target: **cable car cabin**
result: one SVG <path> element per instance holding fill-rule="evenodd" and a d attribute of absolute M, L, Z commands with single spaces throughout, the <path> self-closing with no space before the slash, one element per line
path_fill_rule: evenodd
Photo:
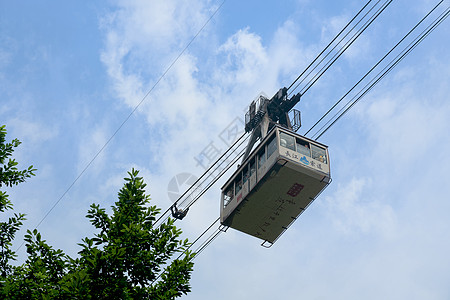
<path fill-rule="evenodd" d="M 274 243 L 279 237 L 325 188 L 331 182 L 329 158 L 327 146 L 302 136 L 276 125 L 267 135 L 222 188 L 221 207 L 221 224 L 246 233 L 264 240 L 262 245 L 267 247 Z"/>

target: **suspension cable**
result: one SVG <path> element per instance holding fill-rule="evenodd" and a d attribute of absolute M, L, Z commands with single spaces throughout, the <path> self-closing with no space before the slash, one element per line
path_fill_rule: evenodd
<path fill-rule="evenodd" d="M 202 192 L 187 205 L 187 208 L 191 207 L 196 201 L 212 187 L 230 168 L 240 159 L 241 159 L 244 154 L 243 151 L 235 157 L 215 178 L 208 184 Z"/>
<path fill-rule="evenodd" d="M 431 25 L 430 25 L 417 37 L 398 55 L 381 71 L 367 84 L 361 89 L 359 93 L 354 97 L 337 113 L 332 118 L 336 117 L 332 123 L 327 127 L 319 134 L 317 135 L 316 139 L 318 139 L 327 131 L 360 100 L 377 84 L 395 67 L 408 55 L 435 29 L 447 18 L 450 13 L 450 7 L 448 7 L 439 17 L 435 19 Z M 352 102 L 342 113 L 341 111 L 351 102 Z M 331 121 L 330 119 L 324 126 L 322 126 L 321 130 Z M 356 97 L 360 92 L 361 94 L 356 98 Z M 339 113 L 338 117 L 335 116 Z"/>
<path fill-rule="evenodd" d="M 358 12 L 344 27 L 332 40 L 316 57 L 304 70 L 294 81 L 287 89 L 288 90 L 303 76 L 306 72 L 319 58 L 334 42 L 345 30 L 359 15 L 368 5 L 372 0 L 369 0 Z M 318 63 L 319 64 L 321 63 L 323 59 Z M 329 53 L 334 49 L 335 48 L 333 48 Z M 380 1 L 382 0 L 379 0 L 377 3 Z"/>
<path fill-rule="evenodd" d="M 196 251 L 195 249 L 195 254 L 194 259 L 198 257 L 203 250 L 208 246 L 217 238 L 219 234 L 223 232 L 224 231 L 220 230 L 220 227 L 216 229 L 213 234 L 211 234 L 209 238 L 203 243 L 202 244 Z"/>
<path fill-rule="evenodd" d="M 220 167 L 223 162 L 219 164 L 218 164 L 227 153 L 234 148 L 235 145 L 238 144 L 245 135 L 245 133 L 244 133 L 237 139 L 236 139 L 234 143 L 207 169 L 191 186 L 175 201 L 175 205 L 184 197 L 190 192 L 191 192 L 188 197 L 189 197 L 195 192 L 194 187 L 196 187 L 200 180 L 208 174 L 208 172 L 216 166 L 212 173 L 219 167 Z M 171 206 L 169 206 L 166 210 L 153 224 L 157 224 L 163 217 L 167 215 L 170 210 Z M 247 137 L 236 147 L 238 147 L 249 138 Z M 200 185 L 204 183 L 208 178 L 207 176 L 202 183 Z M 234 149 L 232 153 L 235 151 Z M 226 160 L 229 156 L 227 156 Z"/>
<path fill-rule="evenodd" d="M 351 91 L 353 91 L 374 69 L 389 55 L 408 37 L 426 18 L 440 5 L 441 5 L 444 0 L 441 0 L 438 4 L 423 17 L 405 36 L 392 48 L 366 73 L 357 83 L 338 100 L 320 119 L 305 133 L 305 136 L 323 120 Z"/>
<path fill-rule="evenodd" d="M 327 64 L 322 67 L 313 77 L 314 78 L 310 79 L 306 86 L 301 89 L 300 93 L 303 94 L 307 92 L 318 80 L 336 61 L 358 38 L 362 34 L 378 17 L 392 2 L 394 0 L 387 0 L 380 9 L 379 8 L 375 14 L 371 16 L 369 20 L 352 36 L 350 40 L 345 43 L 337 53 L 333 55 L 333 57 L 329 60 Z M 294 90 L 298 88 L 298 84 L 294 89 Z"/>
<path fill-rule="evenodd" d="M 185 249 L 180 254 L 175 260 L 178 260 L 189 251 L 191 247 L 195 244 L 220 220 L 220 218 L 217 218 L 216 220 L 212 222 L 212 224 L 197 237 L 193 242 L 189 244 L 189 246 Z M 153 285 L 162 275 L 166 271 L 162 270 L 159 275 L 154 279 L 150 285 Z M 207 238 L 207 241 L 211 239 L 211 236 L 215 234 L 216 230 L 214 233 Z M 197 252 L 193 252 L 197 254 L 195 254 L 194 258 L 198 256 Z M 204 243 L 202 243 L 200 247 L 198 249 L 204 245 Z M 206 246 L 205 246 L 200 250 L 202 251 Z M 209 245 L 211 242 L 208 243 L 208 244 Z"/>
<path fill-rule="evenodd" d="M 222 177 L 243 155 L 244 154 L 244 150 L 243 150 L 238 154 L 236 155 L 234 159 L 225 166 L 208 184 L 202 191 L 189 202 L 185 209 L 188 209 L 199 199 Z M 170 206 L 169 209 L 165 213 L 166 215 L 164 219 L 161 223 L 161 224 L 165 222 L 166 222 L 169 217 L 169 215 L 166 214 L 170 209 Z M 213 175 L 215 173 L 222 164 L 220 162 L 212 172 Z M 187 197 L 182 201 L 182 205 L 189 198 L 195 191 L 195 190 Z M 225 159 L 225 162 L 232 154 L 236 151 L 234 151 L 228 155 Z M 238 147 L 244 142 L 248 139 L 248 137 L 242 141 Z M 210 177 L 209 175 L 201 184 L 202 184 Z M 161 215 L 158 221 L 163 217 Z M 194 186 L 193 184 L 191 187 Z M 153 223 L 156 224 L 157 222 Z"/>

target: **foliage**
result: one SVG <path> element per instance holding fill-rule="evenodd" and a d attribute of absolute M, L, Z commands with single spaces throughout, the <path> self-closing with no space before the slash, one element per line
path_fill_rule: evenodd
<path fill-rule="evenodd" d="M 18 147 L 21 143 L 17 138 L 8 143 L 6 141 L 6 126 L 2 125 L 0 128 L 0 187 L 7 186 L 11 187 L 23 182 L 28 178 L 35 175 L 33 166 L 30 166 L 26 169 L 20 171 L 17 167 L 18 164 L 15 159 L 11 158 L 14 148 Z M 14 213 L 7 221 L 0 222 L 0 280 L 7 276 L 11 271 L 10 261 L 16 259 L 16 254 L 11 248 L 16 233 L 23 224 L 25 218 L 25 214 L 18 214 Z M 8 210 L 12 210 L 13 206 L 6 191 L 0 190 L 0 213 L 3 213 Z"/>
<path fill-rule="evenodd" d="M 73 276 L 69 271 L 69 264 L 72 260 L 60 250 L 55 250 L 50 246 L 41 237 L 41 235 L 36 229 L 32 232 L 28 230 L 25 239 L 28 256 L 27 260 L 22 266 L 14 267 L 11 275 L 6 277 L 4 286 L 1 294 L 6 298 L 11 299 L 68 299 L 65 296 L 66 292 L 63 287 L 67 285 L 67 278 Z"/>
<path fill-rule="evenodd" d="M 174 299 L 190 292 L 189 280 L 193 269 L 193 253 L 188 251 L 189 241 L 180 239 L 182 231 L 174 226 L 174 220 L 170 218 L 158 227 L 154 227 L 155 218 L 161 211 L 155 206 L 149 206 L 150 198 L 145 192 L 145 184 L 142 177 L 138 177 L 138 171 L 133 169 L 118 194 L 118 200 L 112 207 L 112 215 L 108 216 L 105 209 L 96 204 L 92 204 L 88 212 L 87 217 L 98 232 L 91 238 L 84 238 L 80 244 L 79 258 L 73 259 L 60 250 L 55 250 L 44 240 L 36 229 L 25 234 L 25 243 L 27 251 L 27 260 L 20 266 L 11 266 L 9 261 L 15 258 L 15 254 L 10 248 L 15 235 L 25 219 L 23 214 L 15 215 L 6 222 L 0 223 L 1 229 L 0 239 L 1 253 L 0 298 L 15 299 Z M 5 143 L 6 130 L 2 125 L 0 132 L 0 162 L 2 166 L 0 170 L 1 185 L 9 186 L 16 185 L 33 175 L 35 170 L 32 166 L 22 171 L 17 170 L 15 159 L 8 159 L 20 142 L 16 139 L 9 143 Z M 0 192 L 1 201 L 0 212 L 13 208 L 6 192 Z"/>
<path fill-rule="evenodd" d="M 130 178 L 125 178 L 126 183 L 119 193 L 119 199 L 112 208 L 114 214 L 110 217 L 99 205 L 92 204 L 87 216 L 91 222 L 99 231 L 93 238 L 87 238 L 83 239 L 80 262 L 81 269 L 86 270 L 89 279 L 90 295 L 96 299 L 141 299 L 150 297 L 152 299 L 172 299 L 190 291 L 189 281 L 193 266 L 192 260 L 193 254 L 187 251 L 184 258 L 172 260 L 167 266 L 161 281 L 151 285 L 161 271 L 161 267 L 170 261 L 172 256 L 185 251 L 189 245 L 188 240 L 180 240 L 181 231 L 174 226 L 174 220 L 170 219 L 157 228 L 152 228 L 156 215 L 161 211 L 154 206 L 147 206 L 150 200 L 144 189 L 146 185 L 141 177 L 137 177 L 138 171 L 133 169 L 129 174 Z"/>

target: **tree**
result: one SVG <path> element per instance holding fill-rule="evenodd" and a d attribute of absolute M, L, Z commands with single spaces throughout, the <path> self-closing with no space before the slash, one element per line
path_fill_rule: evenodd
<path fill-rule="evenodd" d="M 55 274 L 61 274 L 61 268 L 55 267 L 58 265 L 64 265 L 63 254 L 61 250 L 55 251 L 42 240 L 39 233 L 35 229 L 34 234 L 38 239 L 35 243 L 31 241 L 32 237 L 29 231 L 25 238 L 27 244 L 29 256 L 27 262 L 22 266 L 12 266 L 11 261 L 16 259 L 17 256 L 11 248 L 16 234 L 26 219 L 24 214 L 12 213 L 14 214 L 5 221 L 0 222 L 0 296 L 5 299 L 43 298 L 39 295 L 45 294 L 42 288 L 47 282 L 42 280 L 46 273 Z M 32 165 L 21 171 L 17 169 L 18 163 L 15 159 L 11 158 L 14 151 L 21 143 L 18 139 L 14 139 L 10 142 L 6 142 L 6 125 L 0 126 L 0 187 L 11 187 L 23 182 L 28 178 L 35 175 L 35 170 Z M 0 191 L 0 212 L 4 213 L 9 210 L 13 210 L 13 206 L 6 191 Z M 23 297 L 20 295 L 33 295 L 33 297 Z M 30 274 L 33 276 L 25 276 L 25 274 Z M 17 280 L 19 277 L 22 281 Z"/>
<path fill-rule="evenodd" d="M 129 174 L 130 178 L 125 178 L 125 184 L 118 194 L 118 200 L 112 208 L 114 214 L 110 217 L 100 205 L 92 204 L 87 216 L 99 231 L 93 238 L 85 238 L 81 245 L 83 249 L 79 252 L 81 257 L 77 262 L 82 270 L 86 272 L 86 278 L 89 288 L 89 295 L 96 299 L 172 299 L 188 293 L 190 289 L 189 281 L 193 266 L 193 254 L 186 250 L 189 245 L 188 240 L 180 240 L 181 230 L 174 227 L 174 220 L 170 218 L 158 228 L 153 228 L 154 221 L 160 210 L 154 206 L 147 206 L 150 200 L 144 189 L 146 185 L 141 177 L 137 177 L 139 172 L 133 169 Z M 152 285 L 153 281 L 167 264 L 160 281 Z M 174 259 L 168 264 L 172 257 L 182 252 L 187 252 L 182 259 Z"/>
<path fill-rule="evenodd" d="M 11 158 L 14 148 L 18 147 L 21 143 L 17 138 L 8 143 L 6 141 L 6 135 L 7 133 L 5 125 L 0 125 L 0 188 L 4 186 L 11 187 L 23 182 L 28 178 L 35 175 L 34 172 L 37 170 L 30 166 L 26 169 L 20 171 L 16 168 L 18 164 L 15 159 Z M 11 273 L 12 267 L 11 269 L 10 261 L 16 259 L 16 254 L 11 248 L 16 233 L 23 224 L 25 218 L 25 214 L 18 214 L 14 213 L 8 220 L 0 223 L 0 284 L 7 275 Z M 13 209 L 13 204 L 9 199 L 9 195 L 4 191 L 0 190 L 0 213 Z"/>
<path fill-rule="evenodd" d="M 69 299 L 66 295 L 65 288 L 70 279 L 77 276 L 77 272 L 73 267 L 73 260 L 59 249 L 55 250 L 42 239 L 40 234 L 35 228 L 33 232 L 27 231 L 25 239 L 28 257 L 23 265 L 12 267 L 12 272 L 5 278 L 3 286 L 0 293 L 5 299 Z"/>
<path fill-rule="evenodd" d="M 170 218 L 158 227 L 154 227 L 155 218 L 161 211 L 155 206 L 149 206 L 150 198 L 145 192 L 145 184 L 142 177 L 138 177 L 138 171 L 133 168 L 118 195 L 118 200 L 112 207 L 112 215 L 108 216 L 105 209 L 93 203 L 88 212 L 87 217 L 98 231 L 92 238 L 84 238 L 80 244 L 79 258 L 73 259 L 60 250 L 55 250 L 44 240 L 36 229 L 27 231 L 25 238 L 28 259 L 20 266 L 10 266 L 10 260 L 15 258 L 15 254 L 10 248 L 16 232 L 24 220 L 24 215 L 15 215 L 6 222 L 1 223 L 2 228 L 0 240 L 2 246 L 1 259 L 2 274 L 0 278 L 0 298 L 11 299 L 174 299 L 191 291 L 189 282 L 193 267 L 193 253 L 187 250 L 190 245 L 187 239 L 180 239 L 182 231 L 174 226 L 174 219 Z M 5 164 L 6 159 L 20 143 L 17 139 L 8 144 L 4 143 L 6 131 L 2 125 L 0 139 L 1 145 L 1 183 L 10 186 L 16 184 L 33 175 L 35 170 L 32 166 L 22 171 L 17 170 L 15 161 L 11 159 Z M 1 192 L 1 211 L 13 208 L 6 193 Z"/>

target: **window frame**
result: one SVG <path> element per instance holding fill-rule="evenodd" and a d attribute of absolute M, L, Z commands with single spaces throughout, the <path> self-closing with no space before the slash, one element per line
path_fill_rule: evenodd
<path fill-rule="evenodd" d="M 290 150 L 295 151 L 296 151 L 295 146 L 296 148 L 296 138 L 293 136 L 289 134 L 282 131 L 280 131 L 280 146 L 281 146 Z M 285 135 L 288 139 L 285 139 L 286 143 L 286 145 L 282 145 L 282 139 Z M 288 140 L 289 138 L 292 142 L 293 140 L 292 146 L 289 145 Z"/>
<path fill-rule="evenodd" d="M 305 140 L 301 139 L 297 137 L 296 138 L 296 152 L 309 157 L 313 157 L 312 156 L 311 146 L 312 144 Z M 306 144 L 308 149 L 309 154 L 306 154 L 306 151 L 301 152 L 300 149 L 304 150 L 305 146 Z"/>
<path fill-rule="evenodd" d="M 317 160 L 325 164 L 328 164 L 327 152 L 326 149 L 314 144 L 311 144 L 311 155 L 312 159 Z M 320 159 L 320 154 L 322 154 L 323 159 Z M 315 154 L 320 153 L 317 155 Z M 318 150 L 320 151 L 317 151 Z"/>
<path fill-rule="evenodd" d="M 267 152 L 266 158 L 268 159 L 277 151 L 278 147 L 277 143 L 276 134 L 272 134 L 272 135 L 269 139 L 267 143 L 267 149 L 266 154 Z"/>
<path fill-rule="evenodd" d="M 260 169 L 266 162 L 267 161 L 266 152 L 265 146 L 264 145 L 257 153 L 257 157 L 258 161 L 257 165 L 257 169 Z M 262 152 L 262 156 L 261 154 Z M 261 162 L 262 160 L 262 164 Z"/>
<path fill-rule="evenodd" d="M 234 181 L 230 186 L 228 186 L 227 190 L 226 188 L 223 194 L 223 207 L 225 208 L 234 198 Z M 229 195 L 230 193 L 231 191 L 231 195 Z"/>

